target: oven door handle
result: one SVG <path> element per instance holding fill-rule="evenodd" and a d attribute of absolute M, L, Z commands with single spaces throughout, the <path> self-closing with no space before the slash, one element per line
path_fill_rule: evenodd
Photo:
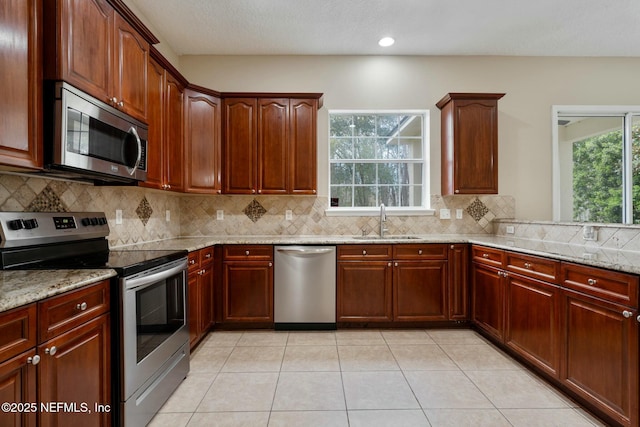
<path fill-rule="evenodd" d="M 170 277 L 182 272 L 186 272 L 187 268 L 187 261 L 186 259 L 178 265 L 168 269 L 159 271 L 159 272 L 131 279 L 125 278 L 125 290 L 140 290 L 153 285 L 159 281 Z"/>

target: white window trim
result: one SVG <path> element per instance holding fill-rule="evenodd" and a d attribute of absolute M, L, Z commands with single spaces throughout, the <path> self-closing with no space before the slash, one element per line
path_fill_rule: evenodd
<path fill-rule="evenodd" d="M 423 167 L 422 206 L 404 207 L 385 207 L 387 215 L 400 216 L 435 215 L 435 210 L 430 208 L 430 174 L 431 170 L 430 159 L 430 110 L 426 109 L 396 109 L 392 110 L 386 109 L 382 110 L 350 109 L 337 109 L 328 111 L 329 122 L 332 114 L 398 114 L 403 113 L 423 116 L 424 125 L 422 139 Z M 328 206 L 325 212 L 325 216 L 370 216 L 379 214 L 381 208 L 377 207 L 334 207 Z M 330 204 L 331 196 L 331 164 L 330 123 L 327 127 L 328 138 L 327 155 L 328 162 L 327 171 L 328 198 Z M 429 138 L 428 145 L 426 138 Z"/>
<path fill-rule="evenodd" d="M 561 221 L 561 202 L 560 157 L 560 150 L 558 138 L 558 117 L 567 115 L 586 116 L 624 116 L 630 113 L 640 113 L 640 106 L 635 105 L 553 105 L 551 117 L 552 143 L 552 204 L 553 220 L 557 222 Z M 623 209 L 625 213 L 622 220 L 628 219 L 621 224 L 633 224 L 632 214 L 633 206 L 633 201 L 624 196 L 626 189 L 623 192 Z M 625 158 L 624 172 L 623 181 L 625 186 L 632 185 L 627 178 L 631 173 L 631 160 Z M 627 121 L 628 126 L 623 131 L 628 134 L 625 139 L 629 145 L 630 135 L 630 120 Z M 630 149 L 630 147 L 625 147 L 625 149 Z"/>

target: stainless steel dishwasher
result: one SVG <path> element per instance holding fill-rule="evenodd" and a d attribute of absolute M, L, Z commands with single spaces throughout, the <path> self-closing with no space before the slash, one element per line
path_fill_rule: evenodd
<path fill-rule="evenodd" d="M 336 329 L 336 246 L 276 246 L 274 258 L 274 316 L 275 330 L 324 330 Z"/>

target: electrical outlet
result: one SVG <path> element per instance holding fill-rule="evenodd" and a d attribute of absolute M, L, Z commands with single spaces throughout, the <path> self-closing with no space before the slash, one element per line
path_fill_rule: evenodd
<path fill-rule="evenodd" d="M 216 219 L 219 220 L 224 220 L 224 211 L 222 210 L 216 210 Z"/>
<path fill-rule="evenodd" d="M 122 210 L 118 209 L 115 212 L 115 223 L 116 225 L 120 225 L 123 223 Z"/>
<path fill-rule="evenodd" d="M 515 229 L 514 226 L 506 226 L 506 233 L 509 234 L 513 234 L 515 233 Z"/>
<path fill-rule="evenodd" d="M 456 209 L 456 219 L 463 219 L 463 209 Z"/>
<path fill-rule="evenodd" d="M 166 222 L 170 222 L 171 221 L 171 217 L 170 210 L 166 210 L 165 213 L 165 218 Z"/>
<path fill-rule="evenodd" d="M 451 218 L 451 214 L 450 209 L 440 209 L 440 219 L 449 219 Z"/>
<path fill-rule="evenodd" d="M 289 210 L 289 209 L 285 211 L 285 220 L 290 221 L 293 219 L 292 210 Z"/>

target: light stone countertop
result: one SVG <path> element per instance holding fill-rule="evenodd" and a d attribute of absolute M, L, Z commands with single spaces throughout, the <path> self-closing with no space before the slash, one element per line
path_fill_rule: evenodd
<path fill-rule="evenodd" d="M 118 247 L 112 249 L 133 250 L 180 250 L 195 251 L 212 245 L 229 244 L 308 245 L 373 244 L 428 243 L 472 243 L 565 261 L 636 274 L 640 274 L 640 251 L 629 251 L 603 248 L 593 245 L 579 245 L 500 236 L 484 235 L 441 234 L 443 235 L 417 235 L 410 238 L 399 238 L 392 236 L 382 239 L 376 237 L 346 236 L 217 236 L 183 237 Z M 0 271 L 0 312 L 4 311 L 115 276 L 116 271 L 108 269 L 95 270 L 39 270 L 33 271 L 11 270 Z"/>
<path fill-rule="evenodd" d="M 93 269 L 83 270 L 36 270 L 32 271 L 20 270 L 0 270 L 0 312 L 8 310 L 91 284 L 116 276 L 116 272 L 111 269 Z"/>

